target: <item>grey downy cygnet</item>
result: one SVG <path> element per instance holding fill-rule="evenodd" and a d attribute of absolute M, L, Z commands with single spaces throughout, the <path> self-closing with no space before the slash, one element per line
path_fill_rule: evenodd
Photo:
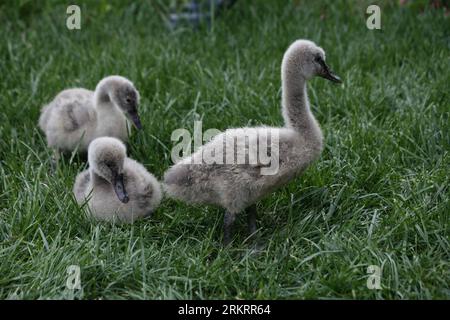
<path fill-rule="evenodd" d="M 99 220 L 126 222 L 131 223 L 138 218 L 150 215 L 158 206 L 162 197 L 161 187 L 156 178 L 145 169 L 143 165 L 126 156 L 126 146 L 116 138 L 108 137 L 102 137 L 94 140 L 90 145 L 88 151 L 88 158 L 89 168 L 78 175 L 73 190 L 76 200 L 80 205 L 86 202 L 92 215 Z"/>
<path fill-rule="evenodd" d="M 226 210 L 224 218 L 224 243 L 228 244 L 232 238 L 232 226 L 237 213 L 247 210 L 249 232 L 253 234 L 256 230 L 256 202 L 299 175 L 314 161 L 319 158 L 323 148 L 323 138 L 321 130 L 310 109 L 306 83 L 316 75 L 337 83 L 341 82 L 340 78 L 333 73 L 325 62 L 325 51 L 309 40 L 296 40 L 287 50 L 284 55 L 281 68 L 282 86 L 282 112 L 285 123 L 284 127 L 265 127 L 229 129 L 213 138 L 210 142 L 201 147 L 192 155 L 183 159 L 168 169 L 164 176 L 163 188 L 169 197 L 192 203 L 219 205 Z M 235 146 L 234 141 L 245 139 L 249 131 L 257 133 L 257 138 L 278 136 L 278 145 L 271 146 L 279 154 L 278 169 L 275 174 L 263 174 L 262 170 L 267 169 L 267 164 L 259 163 L 258 149 L 250 148 L 248 143 Z M 254 164 L 248 164 L 206 163 L 201 159 L 205 154 L 209 155 L 224 147 L 224 158 L 236 159 L 241 155 L 245 155 L 258 161 Z M 250 142 L 256 138 L 248 136 Z"/>
<path fill-rule="evenodd" d="M 127 141 L 129 133 L 129 119 L 140 130 L 142 126 L 137 109 L 139 102 L 139 93 L 131 81 L 121 76 L 107 76 L 97 84 L 95 91 L 79 88 L 68 89 L 61 92 L 47 105 L 42 108 L 39 120 L 39 126 L 46 135 L 48 146 L 56 151 L 54 155 L 57 161 L 61 152 L 70 152 L 77 150 L 84 153 L 92 140 L 104 136 L 116 137 L 122 141 Z"/>

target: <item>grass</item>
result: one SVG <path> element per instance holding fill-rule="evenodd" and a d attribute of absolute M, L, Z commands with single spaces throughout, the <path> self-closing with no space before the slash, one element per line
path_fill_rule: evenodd
<path fill-rule="evenodd" d="M 234 8 L 214 21 L 211 29 L 167 31 L 162 20 L 163 1 L 130 4 L 82 1 L 82 30 L 70 31 L 65 28 L 65 2 L 11 2 L 0 5 L 0 75 L 0 247 L 0 298 L 169 299 L 237 298 L 242 299 L 356 298 L 361 299 L 450 299 L 449 238 L 449 74 L 450 70 L 448 20 L 440 9 L 420 11 L 388 2 L 378 2 L 382 9 L 382 30 L 367 30 L 365 10 L 369 2 L 326 1 L 269 1 L 238 1 Z M 327 50 L 327 61 L 345 81 L 339 88 L 320 78 L 309 83 L 310 102 L 324 132 L 326 146 L 322 158 L 302 176 L 258 204 L 262 251 L 256 254 L 245 240 L 245 218 L 239 217 L 237 238 L 231 248 L 222 248 L 222 212 L 217 208 L 187 205 L 167 199 L 152 218 L 130 225 L 99 224 L 89 219 L 75 203 L 71 191 L 76 174 L 86 166 L 80 158 L 65 158 L 55 176 L 49 174 L 50 152 L 37 125 L 40 108 L 64 88 L 77 86 L 93 88 L 104 75 L 119 74 L 132 79 L 143 96 L 140 111 L 145 129 L 131 138 L 128 153 L 160 178 L 170 165 L 171 133 L 175 128 L 193 129 L 194 120 L 203 120 L 204 129 L 264 124 L 280 126 L 280 65 L 283 52 L 296 38 L 310 38 Z M 80 265 L 82 290 L 70 291 L 65 287 L 69 265 Z M 382 267 L 381 290 L 369 290 L 366 285 L 369 264 Z"/>

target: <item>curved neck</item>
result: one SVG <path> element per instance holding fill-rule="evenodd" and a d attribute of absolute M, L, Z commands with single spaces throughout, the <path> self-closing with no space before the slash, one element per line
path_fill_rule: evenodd
<path fill-rule="evenodd" d="M 108 81 L 104 82 L 102 81 L 96 88 L 94 94 L 94 104 L 96 109 L 99 114 L 101 114 L 102 118 L 107 117 L 120 117 L 120 118 L 124 117 L 120 109 L 116 105 L 111 98 L 110 94 L 112 83 Z"/>
<path fill-rule="evenodd" d="M 92 184 L 97 186 L 100 185 L 106 185 L 111 183 L 108 181 L 97 173 L 96 173 L 94 169 L 91 168 L 90 171 L 90 173 Z"/>
<path fill-rule="evenodd" d="M 96 136 L 114 136 L 125 140 L 128 132 L 125 115 L 113 101 L 110 96 L 111 87 L 109 82 L 102 82 L 97 87 L 94 93 L 94 103 L 97 113 L 99 119 L 97 123 L 96 132 Z"/>
<path fill-rule="evenodd" d="M 282 100 L 283 116 L 286 127 L 291 128 L 303 136 L 307 142 L 311 142 L 317 144 L 322 142 L 322 134 L 319 126 L 310 109 L 308 96 L 307 93 L 306 80 L 298 72 L 294 72 L 291 68 L 284 68 L 282 75 Z"/>
<path fill-rule="evenodd" d="M 102 83 L 97 86 L 97 87 L 94 94 L 95 104 L 96 108 L 100 108 L 104 106 L 110 107 L 114 105 L 110 97 L 109 91 L 109 87 L 107 83 Z"/>

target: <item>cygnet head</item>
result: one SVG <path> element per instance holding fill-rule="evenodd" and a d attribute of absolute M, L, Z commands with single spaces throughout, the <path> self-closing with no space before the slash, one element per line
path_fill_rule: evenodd
<path fill-rule="evenodd" d="M 90 144 L 88 150 L 88 159 L 90 167 L 95 173 L 109 182 L 113 185 L 116 194 L 119 200 L 124 203 L 128 202 L 129 198 L 124 185 L 124 178 L 123 171 L 124 161 L 126 157 L 126 147 L 121 141 L 115 138 L 107 137 L 103 137 L 93 140 Z"/>
<path fill-rule="evenodd" d="M 341 79 L 331 71 L 330 67 L 325 62 L 325 54 L 324 50 L 313 42 L 308 40 L 297 40 L 289 47 L 284 56 L 282 66 L 282 72 L 285 73 L 298 72 L 304 79 L 308 80 L 316 76 L 320 76 L 333 82 L 340 83 Z"/>
<path fill-rule="evenodd" d="M 96 88 L 106 87 L 106 91 L 109 93 L 109 97 L 114 104 L 119 108 L 136 127 L 137 129 L 141 129 L 142 127 L 137 108 L 138 108 L 140 97 L 139 93 L 132 82 L 124 77 L 118 76 L 109 76 L 100 81 Z"/>

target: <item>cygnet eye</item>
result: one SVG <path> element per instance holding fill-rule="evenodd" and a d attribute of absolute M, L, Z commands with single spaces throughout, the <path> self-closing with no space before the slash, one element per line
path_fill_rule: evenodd
<path fill-rule="evenodd" d="M 320 62 L 321 58 L 320 55 L 316 55 L 314 58 L 315 63 L 316 62 Z"/>
<path fill-rule="evenodd" d="M 112 169 L 113 165 L 110 161 L 106 161 L 104 162 L 105 166 L 109 169 Z"/>

